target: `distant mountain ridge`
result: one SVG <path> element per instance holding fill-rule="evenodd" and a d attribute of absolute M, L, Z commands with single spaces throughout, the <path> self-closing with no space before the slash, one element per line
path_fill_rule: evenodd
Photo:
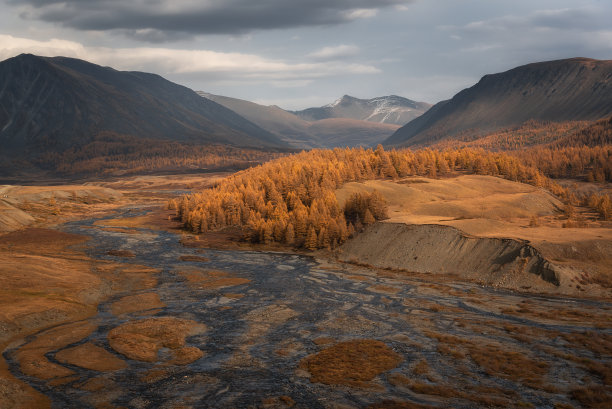
<path fill-rule="evenodd" d="M 309 149 L 324 146 L 318 138 L 307 130 L 309 123 L 291 113 L 284 110 L 276 106 L 266 106 L 240 99 L 217 95 L 197 90 L 197 94 L 226 107 L 237 113 L 262 128 L 276 135 L 287 143 L 299 148 Z"/>
<path fill-rule="evenodd" d="M 413 120 L 398 130 L 383 143 L 389 146 L 409 146 L 428 145 L 467 131 L 480 134 L 518 125 L 530 120 L 551 121 L 555 122 L 584 120 L 593 121 L 612 114 L 612 61 L 581 58 L 535 63 L 522 66 L 498 74 L 486 75 L 475 85 L 458 93 L 452 99 L 439 102 L 423 115 Z"/>
<path fill-rule="evenodd" d="M 287 146 L 275 136 L 228 109 L 211 101 L 203 99 L 190 89 L 171 82 L 158 75 L 148 73 L 119 71 L 77 59 L 62 57 L 40 57 L 28 54 L 24 54 L 0 62 L 0 144 L 4 155 L 29 157 L 49 151 L 61 151 L 86 144 L 102 132 L 113 132 L 135 137 L 202 144 L 228 144 L 236 146 L 261 147 L 282 147 Z"/>
<path fill-rule="evenodd" d="M 299 117 L 290 111 L 286 111 L 276 106 L 265 106 L 244 100 L 197 91 L 199 95 L 216 102 L 236 112 L 262 128 L 271 132 L 290 145 L 303 149 L 343 147 L 350 146 L 369 146 L 378 144 L 396 131 L 399 126 L 394 124 L 366 121 L 358 119 L 339 117 L 326 118 L 319 120 L 308 121 Z"/>
<path fill-rule="evenodd" d="M 298 111 L 293 111 L 294 114 L 303 119 L 309 121 L 314 121 L 333 118 L 348 118 L 388 124 L 403 125 L 418 117 L 428 110 L 432 105 L 422 102 L 418 102 L 402 97 L 395 95 L 386 96 L 369 99 L 360 99 L 345 94 L 343 97 L 329 104 L 322 107 L 310 108 Z"/>

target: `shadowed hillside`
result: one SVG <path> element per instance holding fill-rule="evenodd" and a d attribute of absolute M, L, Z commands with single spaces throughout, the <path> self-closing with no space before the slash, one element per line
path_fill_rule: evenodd
<path fill-rule="evenodd" d="M 468 131 L 476 135 L 488 133 L 507 127 L 518 126 L 529 120 L 560 122 L 565 121 L 591 121 L 600 119 L 612 113 L 612 61 L 607 60 L 603 61 L 581 58 L 528 64 L 502 73 L 484 76 L 475 86 L 462 91 L 449 100 L 440 102 L 423 115 L 407 124 L 386 140 L 385 144 L 406 146 L 429 145 L 443 139 Z"/>
<path fill-rule="evenodd" d="M 308 131 L 309 122 L 302 119 L 291 113 L 276 106 L 267 106 L 240 99 L 206 93 L 198 90 L 199 95 L 224 106 L 277 136 L 293 146 L 306 149 L 324 146 L 318 137 Z"/>
<path fill-rule="evenodd" d="M 89 143 L 102 132 L 109 131 L 138 138 L 147 138 L 204 144 L 215 143 L 254 147 L 273 147 L 286 146 L 279 139 L 225 107 L 200 97 L 188 88 L 172 83 L 157 75 L 139 72 L 123 72 L 75 59 L 61 57 L 49 58 L 25 54 L 0 62 L 0 141 L 4 154 L 11 158 L 17 157 L 30 160 L 42 153 L 57 152 Z"/>

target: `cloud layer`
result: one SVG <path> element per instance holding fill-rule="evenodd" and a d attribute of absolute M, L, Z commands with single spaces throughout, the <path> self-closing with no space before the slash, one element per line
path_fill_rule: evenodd
<path fill-rule="evenodd" d="M 390 94 L 396 94 L 433 103 L 451 97 L 486 74 L 504 71 L 526 63 L 582 56 L 609 60 L 612 55 L 612 2 L 599 0 L 471 0 L 467 2 L 452 0 L 81 0 L 0 0 L 0 60 L 25 52 L 49 56 L 62 55 L 80 58 L 119 69 L 153 72 L 194 89 L 297 109 L 326 104 L 345 94 L 366 98 Z"/>
<path fill-rule="evenodd" d="M 120 48 L 96 47 L 86 47 L 78 42 L 55 39 L 40 41 L 0 34 L 0 61 L 22 53 L 30 53 L 43 56 L 64 56 L 78 58 L 124 70 L 143 70 L 171 74 L 212 75 L 219 78 L 247 81 L 269 81 L 277 86 L 294 86 L 298 80 L 300 85 L 306 85 L 310 80 L 338 75 L 358 75 L 379 73 L 379 69 L 371 65 L 359 64 L 349 64 L 331 61 L 300 62 L 296 63 L 282 60 L 265 58 L 254 54 L 217 52 L 208 50 L 189 50 L 154 47 Z"/>
<path fill-rule="evenodd" d="M 8 0 L 14 4 L 20 6 L 22 17 L 60 24 L 67 27 L 82 30 L 119 30 L 141 40 L 157 42 L 177 36 L 188 34 L 241 34 L 255 30 L 279 29 L 308 26 L 334 25 L 375 16 L 379 9 L 394 6 L 404 6 L 414 0 L 301 0 L 297 1 L 279 0 L 118 0 Z"/>

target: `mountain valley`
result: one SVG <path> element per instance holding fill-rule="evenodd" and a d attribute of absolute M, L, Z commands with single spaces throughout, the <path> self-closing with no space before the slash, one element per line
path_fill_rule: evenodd
<path fill-rule="evenodd" d="M 488 76 L 449 100 L 430 105 L 396 96 L 360 99 L 346 95 L 329 105 L 297 111 L 191 90 L 154 74 L 122 71 L 70 58 L 23 55 L 0 62 L 0 322 L 0 409 L 215 408 L 419 409 L 460 408 L 608 408 L 612 391 L 612 62 L 583 58 L 535 63 Z"/>
<path fill-rule="evenodd" d="M 324 107 L 292 112 L 284 110 L 276 106 L 265 106 L 238 99 L 199 92 L 201 96 L 212 100 L 232 110 L 281 138 L 290 145 L 301 149 L 364 146 L 364 147 L 375 146 L 383 141 L 401 126 L 424 113 L 431 106 L 425 103 L 416 102 L 397 96 L 378 97 L 368 100 L 358 99 L 346 95 L 335 102 Z"/>

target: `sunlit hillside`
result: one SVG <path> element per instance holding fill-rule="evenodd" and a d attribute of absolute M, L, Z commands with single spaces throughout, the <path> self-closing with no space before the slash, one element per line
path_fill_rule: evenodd
<path fill-rule="evenodd" d="M 370 216 L 348 219 L 347 207 L 341 208 L 333 191 L 345 183 L 373 179 L 396 179 L 413 175 L 434 177 L 445 176 L 458 172 L 497 176 L 547 188 L 570 206 L 586 201 L 599 210 L 602 216 L 608 218 L 611 213 L 609 197 L 594 194 L 589 197 L 582 197 L 547 178 L 537 167 L 524 165 L 519 159 L 507 154 L 468 149 L 454 150 L 385 151 L 380 145 L 376 150 L 354 149 L 315 150 L 285 157 L 231 176 L 212 189 L 175 200 L 170 203 L 187 228 L 197 233 L 218 230 L 228 227 L 241 227 L 249 241 L 264 243 L 277 242 L 310 249 L 321 248 L 334 248 L 366 224 L 385 217 L 384 212 L 377 211 L 380 200 L 368 201 L 362 198 L 353 198 L 366 203 L 362 216 L 367 209 Z"/>

